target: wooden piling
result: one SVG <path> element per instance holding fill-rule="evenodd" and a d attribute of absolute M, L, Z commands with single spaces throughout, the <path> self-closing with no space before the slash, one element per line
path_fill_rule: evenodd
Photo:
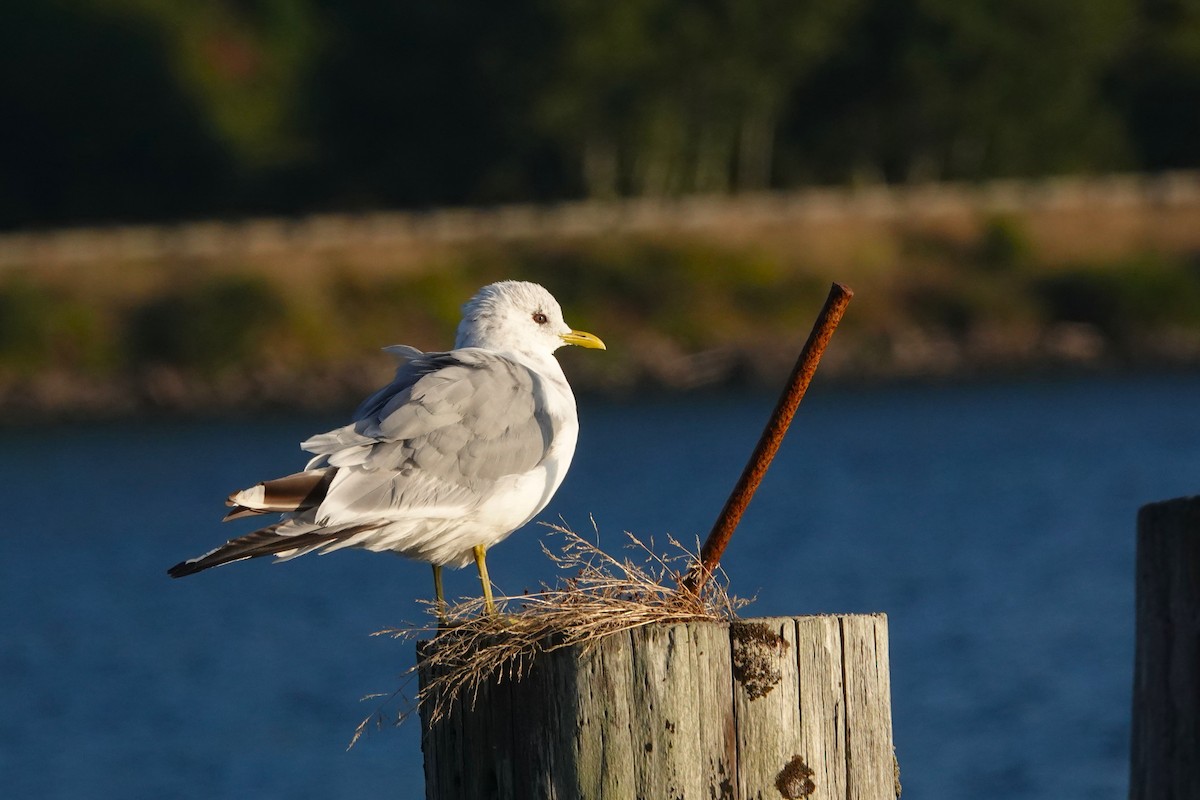
<path fill-rule="evenodd" d="M 815 800 L 889 800 L 899 795 L 898 770 L 893 752 L 886 617 L 880 614 L 756 619 L 731 624 L 707 622 L 653 625 L 608 637 L 587 653 L 574 646 L 540 655 L 522 681 L 488 682 L 474 699 L 457 703 L 449 714 L 433 724 L 422 710 L 427 800 L 535 800 L 637 800 L 754 800 L 769 798 L 811 798 Z"/>
<path fill-rule="evenodd" d="M 1143 506 L 1138 514 L 1136 585 L 1136 631 L 1130 788 L 1130 800 L 1193 800 L 1200 797 L 1200 495 Z"/>

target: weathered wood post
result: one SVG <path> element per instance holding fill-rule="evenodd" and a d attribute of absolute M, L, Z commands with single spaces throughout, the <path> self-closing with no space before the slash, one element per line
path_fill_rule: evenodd
<path fill-rule="evenodd" d="M 607 637 L 587 654 L 571 647 L 541 655 L 523 681 L 487 682 L 473 702 L 458 703 L 449 715 L 435 723 L 422 716 L 427 800 L 472 800 L 476 798 L 569 800 L 744 800 L 772 798 L 890 800 L 900 794 L 892 739 L 887 624 L 883 614 L 750 619 L 729 624 L 706 622 L 654 625 Z"/>
<path fill-rule="evenodd" d="M 1136 642 L 1134 679 L 1130 792 L 1131 800 L 1193 800 L 1200 797 L 1200 495 L 1145 505 L 1138 514 L 1136 585 Z"/>

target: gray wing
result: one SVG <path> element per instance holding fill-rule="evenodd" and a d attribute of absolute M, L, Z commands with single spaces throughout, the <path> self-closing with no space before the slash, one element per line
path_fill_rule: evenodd
<path fill-rule="evenodd" d="M 526 473 L 543 462 L 553 435 L 553 424 L 544 407 L 542 379 L 529 369 L 494 353 L 471 348 L 447 353 L 407 353 L 392 382 L 363 402 L 352 425 L 307 440 L 302 447 L 316 455 L 309 467 L 330 465 L 339 468 L 326 498 L 317 512 L 317 522 L 344 522 L 373 516 L 390 518 L 461 513 L 486 499 L 495 483 L 506 476 Z"/>

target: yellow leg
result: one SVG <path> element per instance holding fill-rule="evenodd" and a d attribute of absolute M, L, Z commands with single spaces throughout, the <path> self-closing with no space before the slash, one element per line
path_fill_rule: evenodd
<path fill-rule="evenodd" d="M 442 577 L 442 566 L 434 564 L 432 565 L 436 604 L 436 611 L 439 622 L 442 626 L 446 626 L 445 614 L 446 606 L 443 592 Z"/>
<path fill-rule="evenodd" d="M 489 615 L 494 615 L 496 612 L 489 578 L 485 560 L 485 548 L 481 545 L 477 545 L 473 549 L 475 559 L 482 587 L 486 610 Z"/>

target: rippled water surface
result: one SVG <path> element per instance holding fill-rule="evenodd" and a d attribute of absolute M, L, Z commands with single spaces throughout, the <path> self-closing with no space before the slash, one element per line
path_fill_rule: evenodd
<path fill-rule="evenodd" d="M 1174 377 L 945 388 L 814 389 L 733 542 L 725 563 L 736 594 L 758 596 L 748 615 L 883 611 L 889 614 L 895 734 L 906 798 L 1088 798 L 1121 796 L 1125 792 L 1132 660 L 1135 513 L 1146 502 L 1200 492 L 1200 377 Z M 422 616 L 415 599 L 430 594 L 429 567 L 384 555 L 341 553 L 278 565 L 242 563 L 174 582 L 164 569 L 249 527 L 218 524 L 227 491 L 302 465 L 296 442 L 340 420 L 286 417 L 232 422 L 138 423 L 0 431 L 5 510 L 0 535 L 0 795 L 45 798 L 423 797 L 417 726 L 377 732 L 347 753 L 351 731 L 376 705 L 358 698 L 394 689 L 413 658 L 411 646 L 369 634 Z M 653 537 L 704 535 L 740 470 L 774 401 L 770 396 L 741 395 L 610 404 L 583 398 L 580 446 L 571 474 L 544 516 L 586 531 L 594 517 L 604 546 L 618 548 L 622 529 Z M 494 550 L 489 560 L 495 582 L 511 594 L 554 577 L 539 548 L 546 531 L 531 526 Z M 475 592 L 471 570 L 448 574 L 449 594 Z"/>

